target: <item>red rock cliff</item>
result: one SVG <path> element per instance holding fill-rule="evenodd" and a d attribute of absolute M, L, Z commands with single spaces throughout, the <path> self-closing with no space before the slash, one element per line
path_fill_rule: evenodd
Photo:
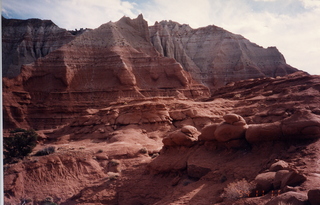
<path fill-rule="evenodd" d="M 100 108 L 120 99 L 152 97 L 157 96 L 166 96 L 194 98 L 205 97 L 209 95 L 209 91 L 205 86 L 198 84 L 192 79 L 190 74 L 184 70 L 180 64 L 171 58 L 161 56 L 150 43 L 147 23 L 141 15 L 134 20 L 124 17 L 115 23 L 110 22 L 90 31 L 84 33 L 63 46 L 31 64 L 23 66 L 21 74 L 13 80 L 5 80 L 4 93 L 5 120 L 16 126 L 27 123 L 22 119 L 27 118 L 28 124 L 34 128 L 49 128 L 66 122 L 89 107 L 94 108 Z M 28 95 L 28 100 L 21 106 L 21 95 Z"/>

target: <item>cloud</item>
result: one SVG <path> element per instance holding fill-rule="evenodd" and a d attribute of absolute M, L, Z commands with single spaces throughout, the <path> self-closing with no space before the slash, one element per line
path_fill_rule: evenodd
<path fill-rule="evenodd" d="M 189 24 L 191 27 L 196 28 L 214 24 L 227 30 L 241 35 L 263 47 L 276 46 L 285 57 L 290 65 L 307 71 L 312 74 L 320 74 L 319 64 L 320 44 L 320 29 L 318 25 L 320 13 L 320 0 L 214 0 L 174 0 L 73 0 L 33 0 L 29 1 L 21 0 L 3 0 L 2 5 L 3 7 L 2 12 L 7 17 L 24 18 L 33 18 L 50 19 L 60 27 L 69 29 L 82 28 L 96 28 L 102 24 L 111 21 L 118 21 L 123 15 L 134 18 L 142 12 L 149 25 L 153 25 L 155 21 L 168 20 L 172 20 L 181 23 Z"/>
<path fill-rule="evenodd" d="M 6 17 L 13 18 L 11 17 L 20 18 L 33 18 L 50 19 L 62 28 L 71 29 L 83 27 L 95 28 L 106 22 L 112 21 L 116 21 L 125 15 L 131 17 L 136 17 L 138 13 L 134 13 L 136 4 L 128 1 L 114 0 L 44 0 L 34 0 L 26 2 L 25 0 L 3 0 L 3 8 L 2 10 Z"/>
<path fill-rule="evenodd" d="M 279 0 L 266 1 L 238 0 L 215 1 L 205 0 L 191 1 L 185 0 L 181 1 L 161 0 L 155 0 L 154 3 L 140 9 L 151 25 L 154 21 L 169 20 L 173 20 L 182 23 L 186 23 L 195 28 L 204 26 L 214 24 L 234 33 L 240 34 L 252 41 L 264 47 L 276 46 L 285 57 L 288 64 L 313 74 L 320 74 L 319 63 L 320 45 L 320 36 L 318 24 L 320 0 L 289 0 L 285 1 Z"/>

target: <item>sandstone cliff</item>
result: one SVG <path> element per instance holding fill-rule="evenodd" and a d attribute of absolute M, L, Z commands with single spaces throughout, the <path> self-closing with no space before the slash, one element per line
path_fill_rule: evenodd
<path fill-rule="evenodd" d="M 135 19 L 124 17 L 117 22 L 110 22 L 102 25 L 98 28 L 81 34 L 65 45 L 31 64 L 23 65 L 21 74 L 13 80 L 4 79 L 4 100 L 5 120 L 15 126 L 28 124 L 22 119 L 26 117 L 29 125 L 34 128 L 48 128 L 62 124 L 88 108 L 100 108 L 107 105 L 113 101 L 140 98 L 159 96 L 171 96 L 179 98 L 202 98 L 210 95 L 207 88 L 193 80 L 190 74 L 181 67 L 174 59 L 162 56 L 156 51 L 150 42 L 147 23 L 141 15 Z M 27 94 L 28 102 L 20 104 L 22 100 Z M 20 123 L 17 119 L 23 120 Z"/>
<path fill-rule="evenodd" d="M 11 19 L 7 19 L 2 16 L 2 63 L 2 71 L 3 77 L 14 77 L 20 74 L 21 65 L 31 63 L 37 59 L 45 56 L 52 51 L 57 49 L 74 39 L 74 36 L 66 30 L 60 28 L 56 25 L 50 20 L 31 19 L 25 20 Z"/>
<path fill-rule="evenodd" d="M 284 76 L 298 70 L 286 64 L 285 60 L 282 54 L 274 47 L 263 48 L 249 41 L 242 36 L 231 33 L 219 27 L 213 25 L 197 29 L 192 29 L 189 25 L 181 24 L 171 21 L 161 21 L 160 23 L 156 22 L 154 26 L 149 27 L 151 40 L 155 48 L 163 55 L 176 59 L 183 67 L 187 71 L 191 73 L 193 78 L 202 83 L 213 90 L 225 85 L 230 82 L 253 78 Z"/>

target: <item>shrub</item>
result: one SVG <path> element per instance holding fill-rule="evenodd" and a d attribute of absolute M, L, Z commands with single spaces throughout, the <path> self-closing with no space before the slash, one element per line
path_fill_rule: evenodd
<path fill-rule="evenodd" d="M 144 154 L 148 153 L 148 152 L 147 148 L 144 147 L 140 149 L 139 152 L 139 153 Z"/>
<path fill-rule="evenodd" d="M 3 153 L 5 157 L 5 163 L 13 161 L 16 158 L 21 159 L 25 156 L 32 152 L 32 151 L 36 145 L 38 135 L 37 134 L 34 130 L 26 130 L 19 128 L 11 132 L 9 137 L 4 137 L 3 140 L 3 149 L 4 149 Z"/>
<path fill-rule="evenodd" d="M 224 191 L 223 197 L 225 197 L 229 199 L 237 199 L 241 198 L 248 197 L 251 192 L 255 187 L 256 186 L 252 183 L 247 182 L 245 179 L 241 179 L 243 180 L 236 181 L 228 184 Z"/>
<path fill-rule="evenodd" d="M 10 131 L 10 133 L 24 132 L 27 130 L 21 128 L 17 128 L 15 129 Z"/>
<path fill-rule="evenodd" d="M 36 152 L 35 156 L 42 156 L 51 154 L 55 152 L 55 147 L 53 146 L 48 146 L 50 147 L 45 147 L 45 148 Z"/>
<path fill-rule="evenodd" d="M 46 197 L 46 199 L 44 199 L 41 203 L 41 205 L 56 205 L 58 204 L 54 203 L 53 198 L 49 196 L 50 197 Z"/>

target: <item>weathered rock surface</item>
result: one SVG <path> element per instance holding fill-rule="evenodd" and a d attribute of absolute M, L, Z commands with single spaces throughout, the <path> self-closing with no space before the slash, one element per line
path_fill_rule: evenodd
<path fill-rule="evenodd" d="M 248 126 L 245 121 L 241 116 L 234 114 L 228 114 L 223 117 L 225 121 L 226 122 L 221 123 L 216 129 L 214 133 L 215 139 L 219 142 L 227 142 L 231 140 L 241 139 L 245 137 L 246 129 L 247 131 Z"/>
<path fill-rule="evenodd" d="M 274 171 L 275 173 L 275 171 L 284 170 L 289 168 L 289 164 L 286 162 L 282 160 L 280 160 L 276 162 L 271 165 L 269 169 L 270 171 Z"/>
<path fill-rule="evenodd" d="M 201 131 L 201 133 L 198 138 L 200 142 L 201 141 L 208 141 L 215 140 L 215 136 L 214 133 L 217 128 L 220 125 L 218 124 L 210 124 L 212 125 L 208 125 L 204 127 Z"/>
<path fill-rule="evenodd" d="M 255 180 L 254 180 L 256 184 L 256 189 L 262 191 L 264 191 L 266 193 L 273 189 L 273 185 L 275 176 L 276 176 L 276 172 L 265 172 L 267 173 L 262 173 L 256 176 Z"/>
<path fill-rule="evenodd" d="M 185 126 L 180 129 L 168 134 L 168 136 L 164 137 L 163 140 L 164 147 L 169 147 L 182 146 L 189 147 L 193 146 L 198 139 L 199 134 L 200 134 L 195 127 L 191 126 Z"/>
<path fill-rule="evenodd" d="M 307 180 L 305 179 L 307 179 L 305 175 L 296 171 L 297 170 L 293 170 L 291 171 L 287 174 L 284 177 L 281 182 L 281 188 L 285 187 L 286 186 L 295 186 L 299 185 L 305 181 Z"/>
<path fill-rule="evenodd" d="M 320 190 L 319 188 L 317 189 L 313 189 L 308 191 L 308 201 L 309 201 L 311 205 L 315 205 L 320 204 Z"/>
<path fill-rule="evenodd" d="M 283 194 L 282 194 L 274 198 L 267 203 L 265 204 L 268 205 L 278 204 L 285 203 L 283 204 L 301 205 L 307 205 L 308 203 L 308 199 L 306 195 L 304 194 L 299 193 L 295 192 L 288 192 Z"/>
<path fill-rule="evenodd" d="M 15 77 L 20 74 L 20 70 L 22 65 L 32 63 L 37 59 L 45 56 L 51 52 L 58 49 L 63 45 L 66 44 L 76 37 L 66 30 L 60 28 L 51 21 L 50 20 L 30 19 L 26 20 L 10 19 L 2 18 L 2 73 L 3 77 Z"/>
<path fill-rule="evenodd" d="M 251 143 L 253 143 L 261 141 L 265 141 L 280 140 L 282 135 L 280 123 L 276 122 L 277 123 L 267 123 L 254 125 L 254 124 L 249 125 L 247 130 L 246 133 L 246 140 Z"/>
<path fill-rule="evenodd" d="M 256 125 L 250 125 L 246 133 L 246 140 L 251 143 L 262 141 L 278 140 L 301 139 L 299 138 L 307 139 L 320 138 L 320 117 L 308 110 L 299 110 L 289 117 L 284 119 L 283 121 L 272 123 L 268 123 Z"/>
<path fill-rule="evenodd" d="M 278 189 L 283 188 L 282 186 L 282 182 L 286 176 L 288 176 L 290 172 L 289 170 L 278 170 L 276 173 L 273 183 L 273 185 L 274 189 Z"/>
<path fill-rule="evenodd" d="M 207 86 L 212 90 L 225 85 L 230 82 L 253 78 L 282 76 L 297 71 L 296 69 L 286 64 L 285 60 L 281 53 L 275 47 L 263 48 L 251 42 L 240 35 L 233 34 L 223 29 L 213 25 L 197 29 L 192 29 L 189 25 L 181 24 L 171 21 L 162 21 L 154 25 L 149 27 L 151 41 L 158 52 L 165 56 L 176 59 L 183 67 L 187 71 L 191 73 L 193 78 Z"/>

